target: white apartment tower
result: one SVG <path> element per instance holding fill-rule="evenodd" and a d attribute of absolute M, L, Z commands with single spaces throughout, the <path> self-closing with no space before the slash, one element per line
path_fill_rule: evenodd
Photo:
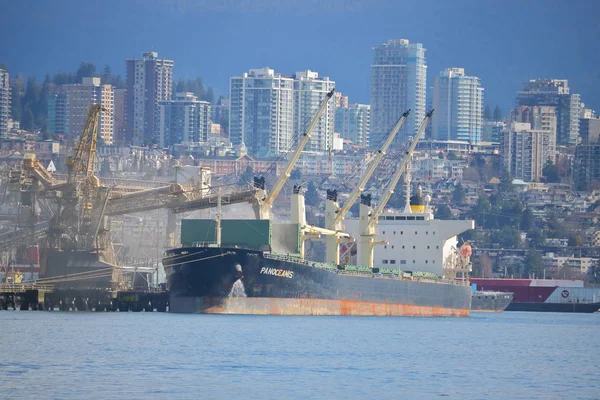
<path fill-rule="evenodd" d="M 370 125 L 370 105 L 362 104 L 351 104 L 346 107 L 338 107 L 336 110 L 336 132 L 340 133 L 341 137 L 344 139 L 352 141 L 353 144 L 360 146 L 367 147 L 369 146 Z"/>
<path fill-rule="evenodd" d="M 386 43 L 373 48 L 373 63 L 371 67 L 371 88 L 370 92 L 371 104 L 371 144 L 376 144 L 392 128 L 403 113 L 409 108 L 413 111 L 397 136 L 397 141 L 405 141 L 408 136 L 412 136 L 417 130 L 426 113 L 426 67 L 425 49 L 421 43 L 411 44 L 406 38 L 396 40 L 390 40 Z"/>
<path fill-rule="evenodd" d="M 435 77 L 432 107 L 435 111 L 432 120 L 432 138 L 439 140 L 460 140 L 475 144 L 481 142 L 483 125 L 483 89 L 479 78 L 465 75 L 463 68 L 448 68 Z"/>
<path fill-rule="evenodd" d="M 244 73 L 240 76 L 230 78 L 230 139 L 233 145 L 245 144 L 249 155 L 262 157 L 274 156 L 289 149 L 292 144 L 294 133 L 294 79 L 277 73 L 272 69 L 267 67 L 260 69 L 251 69 L 248 73 Z"/>
<path fill-rule="evenodd" d="M 317 111 L 321 102 L 328 92 L 335 88 L 335 82 L 326 77 L 319 78 L 318 72 L 314 72 L 310 70 L 301 72 L 297 72 L 294 77 L 294 139 L 300 137 L 305 131 L 313 116 Z M 311 151 L 325 151 L 333 149 L 333 141 L 335 125 L 335 99 L 330 99 L 326 108 L 319 120 L 317 125 L 311 135 L 311 137 L 304 150 Z"/>
<path fill-rule="evenodd" d="M 183 93 L 177 93 L 174 100 L 160 102 L 159 109 L 159 146 L 163 148 L 182 143 L 189 144 L 193 143 L 206 142 L 210 131 L 211 119 L 210 121 L 211 109 L 210 102 L 200 101 L 193 93 L 185 92 Z"/>
<path fill-rule="evenodd" d="M 543 174 L 543 168 L 547 160 L 551 158 L 550 151 L 550 132 L 543 130 L 533 130 L 530 123 L 526 123 L 512 122 L 509 127 L 505 130 L 504 135 L 502 149 L 505 165 L 513 178 L 521 179 L 530 182 L 535 181 L 539 181 Z"/>
<path fill-rule="evenodd" d="M 100 104 L 106 111 L 100 111 L 98 135 L 104 145 L 112 145 L 114 138 L 114 86 L 107 84 L 101 84 L 101 79 L 96 77 L 87 77 L 82 79 L 82 84 L 67 84 L 58 86 L 55 94 L 48 99 L 48 130 L 53 133 L 63 135 L 69 138 L 78 137 L 82 132 L 86 123 L 90 106 Z"/>
<path fill-rule="evenodd" d="M 6 137 L 8 130 L 8 120 L 10 119 L 11 101 L 11 92 L 9 74 L 7 70 L 0 68 L 0 139 Z"/>
<path fill-rule="evenodd" d="M 549 133 L 549 148 L 548 150 L 550 159 L 553 161 L 556 154 L 557 128 L 557 122 L 556 107 L 550 106 L 519 106 L 511 111 L 509 117 L 511 122 L 517 122 L 528 123 L 531 125 L 531 129 L 545 131 Z"/>
<path fill-rule="evenodd" d="M 172 71 L 174 64 L 174 60 L 159 59 L 157 52 L 146 52 L 141 59 L 132 59 L 126 60 L 126 90 L 125 110 L 127 126 L 126 141 L 138 145 L 149 143 L 156 143 L 158 138 L 159 102 L 172 99 Z"/>

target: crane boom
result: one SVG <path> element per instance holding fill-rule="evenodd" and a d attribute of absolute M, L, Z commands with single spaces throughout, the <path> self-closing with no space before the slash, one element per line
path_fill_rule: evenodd
<path fill-rule="evenodd" d="M 334 222 L 334 225 L 339 225 L 342 221 L 358 197 L 364 190 L 367 183 L 374 173 L 379 164 L 385 155 L 389 147 L 409 115 L 411 111 L 410 108 L 401 116 L 387 138 L 375 157 L 371 162 L 361 180 L 357 186 L 350 195 L 343 207 L 337 212 Z M 331 226 L 327 228 L 333 229 Z"/>
<path fill-rule="evenodd" d="M 86 178 L 94 177 L 95 159 L 97 149 L 98 137 L 98 121 L 100 116 L 100 112 L 104 108 L 99 104 L 95 104 L 90 107 L 85 126 L 82 132 L 72 157 L 67 158 L 66 163 L 69 171 L 68 182 L 72 182 L 73 176 L 83 172 Z M 84 160 L 84 153 L 87 153 L 87 158 Z"/>
<path fill-rule="evenodd" d="M 405 171 L 410 161 L 411 156 L 417 145 L 423 133 L 433 114 L 434 110 L 431 109 L 421 123 L 417 132 L 417 133 L 411 142 L 402 160 L 398 165 L 396 170 L 386 189 L 380 199 L 376 209 L 372 214 L 369 220 L 369 226 L 373 226 L 377 221 L 379 216 L 383 211 L 387 203 L 394 192 L 395 187 L 398 183 L 400 178 Z"/>
<path fill-rule="evenodd" d="M 277 197 L 285 184 L 289 178 L 294 167 L 299 158 L 301 153 L 308 142 L 314 129 L 317 125 L 320 118 L 327 106 L 329 100 L 333 97 L 335 89 L 331 89 L 322 100 L 318 109 L 310 123 L 306 131 L 301 138 L 294 152 L 289 160 L 283 173 L 277 180 L 269 194 L 265 195 L 264 189 L 258 196 L 263 197 L 257 201 L 259 201 L 259 206 L 258 219 L 268 219 L 273 202 Z"/>

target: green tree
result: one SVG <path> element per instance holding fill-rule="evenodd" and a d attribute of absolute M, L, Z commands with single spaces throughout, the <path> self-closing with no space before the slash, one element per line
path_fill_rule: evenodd
<path fill-rule="evenodd" d="M 488 121 L 491 120 L 492 120 L 493 116 L 491 108 L 489 105 L 490 104 L 486 104 L 484 109 L 483 118 Z"/>
<path fill-rule="evenodd" d="M 456 153 L 455 151 L 451 150 L 449 152 L 448 150 L 447 157 L 445 157 L 449 160 L 456 160 L 460 159 Z"/>
<path fill-rule="evenodd" d="M 243 185 L 248 184 L 253 182 L 254 174 L 253 168 L 251 166 L 247 166 L 245 170 L 240 176 L 239 181 L 238 180 L 239 185 Z"/>
<path fill-rule="evenodd" d="M 434 216 L 435 219 L 445 220 L 449 220 L 454 219 L 454 216 L 451 211 L 450 207 L 446 204 L 440 204 L 436 209 Z"/>
<path fill-rule="evenodd" d="M 526 207 L 523 211 L 521 215 L 520 224 L 520 229 L 524 231 L 530 231 L 535 225 L 535 218 L 532 211 L 529 207 Z"/>
<path fill-rule="evenodd" d="M 510 193 L 514 192 L 514 186 L 512 183 L 513 178 L 507 169 L 504 169 L 502 177 L 500 179 L 501 183 L 500 183 L 498 188 L 501 193 Z"/>
<path fill-rule="evenodd" d="M 464 190 L 461 183 L 458 183 L 458 185 L 456 185 L 452 196 L 454 204 L 455 203 L 462 203 L 464 202 L 466 197 L 465 194 Z"/>
<path fill-rule="evenodd" d="M 290 174 L 290 178 L 296 180 L 298 180 L 302 178 L 302 171 L 298 168 L 294 168 Z"/>
<path fill-rule="evenodd" d="M 471 213 L 476 222 L 478 226 L 485 228 L 490 226 L 490 216 L 489 214 L 491 210 L 491 206 L 487 196 L 483 194 L 479 196 L 474 207 L 472 208 Z"/>
<path fill-rule="evenodd" d="M 497 243 L 503 248 L 517 248 L 521 245 L 521 241 L 520 232 L 515 228 L 508 226 L 504 226 L 502 229 L 492 232 L 492 242 Z"/>
<path fill-rule="evenodd" d="M 537 248 L 543 245 L 544 241 L 544 236 L 542 230 L 536 227 L 532 227 L 534 228 L 530 229 L 527 235 L 527 239 L 529 240 L 529 247 L 532 248 Z"/>
<path fill-rule="evenodd" d="M 438 154 L 438 158 L 441 159 L 445 159 L 444 153 L 440 151 Z"/>
<path fill-rule="evenodd" d="M 540 254 L 539 250 L 534 249 L 530 249 L 526 254 L 524 262 L 524 270 L 526 277 L 543 277 L 543 265 L 542 258 Z"/>
<path fill-rule="evenodd" d="M 497 104 L 496 106 L 493 113 L 493 117 L 494 121 L 501 121 L 502 119 L 502 114 L 501 110 Z"/>
<path fill-rule="evenodd" d="M 175 93 L 179 93 L 188 91 L 185 89 L 187 89 L 185 81 L 183 79 L 179 79 L 177 82 L 177 84 L 175 86 Z"/>
<path fill-rule="evenodd" d="M 320 203 L 319 195 L 317 187 L 314 181 L 310 181 L 308 185 L 307 190 L 305 194 L 305 201 L 308 206 L 315 207 L 319 205 Z"/>
<path fill-rule="evenodd" d="M 18 74 L 11 84 L 11 118 L 16 121 L 21 121 L 23 109 L 22 98 L 24 91 L 24 82 L 22 74 Z"/>
<path fill-rule="evenodd" d="M 96 74 L 96 68 L 94 64 L 93 63 L 85 62 L 81 62 L 76 74 L 76 83 L 81 83 L 83 77 L 94 77 Z"/>
<path fill-rule="evenodd" d="M 32 111 L 29 105 L 28 104 L 24 106 L 24 108 L 21 121 L 21 129 L 28 130 L 26 131 L 31 131 L 35 130 L 35 119 Z"/>
<path fill-rule="evenodd" d="M 101 77 L 101 80 L 103 84 L 110 84 L 112 81 L 112 71 L 110 66 L 109 65 L 105 65 L 105 66 L 103 69 Z"/>
<path fill-rule="evenodd" d="M 550 183 L 559 183 L 560 181 L 560 177 L 558 168 L 551 160 L 547 160 L 544 166 L 543 171 L 543 175 L 545 179 L 545 182 Z"/>

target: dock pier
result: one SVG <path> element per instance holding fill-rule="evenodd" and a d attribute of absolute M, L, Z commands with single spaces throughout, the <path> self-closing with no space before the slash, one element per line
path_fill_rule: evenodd
<path fill-rule="evenodd" d="M 103 312 L 107 311 L 136 312 L 167 312 L 169 307 L 169 296 L 167 291 L 124 290 L 116 291 L 98 289 L 62 288 L 45 288 L 27 287 L 23 285 L 0 285 L 0 310 L 13 310 L 52 311 L 56 310 L 65 311 L 86 311 Z"/>

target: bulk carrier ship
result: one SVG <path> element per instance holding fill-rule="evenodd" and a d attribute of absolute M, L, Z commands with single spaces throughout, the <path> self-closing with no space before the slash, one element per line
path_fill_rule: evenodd
<path fill-rule="evenodd" d="M 413 151 L 433 112 L 428 113 L 401 161 L 396 163 L 396 168 L 383 192 L 376 208 L 371 208 L 371 197 L 362 193 L 389 146 L 411 111 L 405 112 L 387 136 L 384 143 L 365 167 L 365 172 L 342 208 L 337 204 L 337 191 L 328 191 L 325 210 L 325 228 L 306 224 L 303 188 L 295 185 L 292 196 L 291 219 L 290 223 L 273 223 L 270 213 L 272 204 L 284 185 L 318 121 L 333 95 L 332 90 L 322 101 L 305 133 L 301 135 L 284 171 L 277 179 L 270 193 L 265 192 L 265 178 L 255 178 L 256 200 L 253 204 L 257 220 L 221 220 L 220 205 L 216 220 L 183 220 L 181 240 L 183 247 L 167 251 L 163 261 L 170 293 L 170 311 L 186 313 L 309 315 L 416 316 L 469 316 L 471 301 L 471 291 L 467 281 L 456 279 L 456 274 L 442 275 L 406 269 L 379 268 L 372 265 L 377 223 L 383 218 L 383 210 L 399 180 L 405 171 Z M 340 262 L 339 245 L 350 238 L 343 228 L 344 217 L 360 195 L 361 226 L 358 243 L 359 266 Z M 308 238 L 325 242 L 325 263 L 304 259 L 304 243 Z"/>

